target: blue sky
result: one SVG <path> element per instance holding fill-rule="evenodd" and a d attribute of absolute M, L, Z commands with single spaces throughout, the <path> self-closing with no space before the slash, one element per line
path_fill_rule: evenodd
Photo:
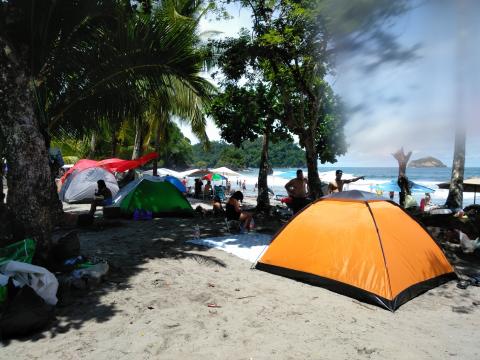
<path fill-rule="evenodd" d="M 413 151 L 412 159 L 430 155 L 438 158 L 448 165 L 452 164 L 455 124 L 462 119 L 467 126 L 467 147 L 466 166 L 480 166 L 480 49 L 477 44 L 480 33 L 480 1 L 465 0 L 466 7 L 462 10 L 458 4 L 462 1 L 440 0 L 426 0 L 390 24 L 390 29 L 407 48 L 417 44 L 416 59 L 405 63 L 386 63 L 372 72 L 366 72 L 363 66 L 369 59 L 369 54 L 360 53 L 337 59 L 336 74 L 329 77 L 335 90 L 350 107 L 358 110 L 349 115 L 345 131 L 349 146 L 348 153 L 340 158 L 336 166 L 396 166 L 396 162 L 390 154 L 401 146 Z M 201 30 L 220 30 L 227 36 L 235 36 L 241 27 L 250 28 L 250 13 L 233 5 L 228 9 L 234 18 L 227 21 L 202 21 Z M 212 140 L 220 139 L 218 130 L 210 120 L 206 131 Z M 184 125 L 181 130 L 194 142 L 198 142 Z"/>

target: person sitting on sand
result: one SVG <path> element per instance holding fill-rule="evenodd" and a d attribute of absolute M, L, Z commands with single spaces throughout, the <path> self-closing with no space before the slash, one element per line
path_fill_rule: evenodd
<path fill-rule="evenodd" d="M 428 211 L 430 207 L 430 204 L 431 198 L 429 193 L 425 193 L 425 197 L 421 199 L 420 204 L 420 210 L 423 211 L 421 212 Z"/>
<path fill-rule="evenodd" d="M 204 197 L 208 197 L 207 198 L 212 196 L 212 188 L 211 181 L 207 181 L 207 183 L 204 187 Z"/>
<path fill-rule="evenodd" d="M 245 212 L 241 210 L 241 203 L 243 200 L 243 193 L 240 191 L 236 191 L 230 198 L 227 202 L 225 210 L 226 214 L 227 220 L 231 220 L 240 221 L 244 229 L 249 230 L 251 221 L 253 217 L 251 213 Z"/>
<path fill-rule="evenodd" d="M 104 180 L 98 180 L 97 183 L 98 187 L 98 191 L 95 193 L 95 197 L 94 200 L 91 205 L 90 212 L 89 210 L 89 215 L 93 216 L 95 213 L 97 205 L 98 206 L 107 206 L 112 204 L 112 194 L 110 190 L 106 185 Z"/>
<path fill-rule="evenodd" d="M 212 203 L 213 209 L 212 208 L 214 216 L 219 216 L 224 215 L 224 211 L 225 212 L 222 206 L 221 200 L 219 196 L 215 196 Z"/>
<path fill-rule="evenodd" d="M 288 205 L 292 210 L 294 214 L 295 214 L 311 202 L 307 197 L 308 191 L 308 185 L 306 180 L 303 175 L 303 172 L 300 168 L 296 173 L 296 177 L 288 182 L 285 186 L 285 188 L 290 198 Z"/>
<path fill-rule="evenodd" d="M 329 183 L 328 188 L 328 193 L 330 194 L 336 192 L 342 192 L 343 190 L 344 185 L 353 182 L 355 182 L 361 179 L 364 179 L 364 176 L 357 177 L 352 179 L 348 179 L 346 180 L 342 179 L 343 171 L 341 170 L 337 170 L 336 172 L 336 176 L 335 180 Z"/>

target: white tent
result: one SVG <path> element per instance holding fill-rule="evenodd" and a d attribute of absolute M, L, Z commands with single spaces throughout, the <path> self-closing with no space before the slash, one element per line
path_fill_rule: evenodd
<path fill-rule="evenodd" d="M 212 169 L 209 171 L 225 176 L 235 176 L 239 177 L 242 175 L 226 167 L 220 167 L 218 168 Z"/>
<path fill-rule="evenodd" d="M 97 167 L 92 167 L 79 171 L 74 171 L 66 180 L 62 187 L 59 195 L 61 200 L 70 203 L 87 203 L 94 200 L 95 193 L 98 189 L 97 180 L 104 180 L 107 186 L 112 193 L 113 198 L 119 190 L 117 182 L 113 174 L 103 168 Z"/>
<path fill-rule="evenodd" d="M 193 169 L 185 171 L 179 173 L 180 177 L 187 177 L 196 172 L 200 170 L 198 169 Z"/>
<path fill-rule="evenodd" d="M 158 176 L 166 176 L 168 175 L 178 178 L 184 177 L 181 175 L 183 174 L 176 171 L 170 169 L 164 168 L 158 168 L 157 171 Z M 153 176 L 153 170 L 148 170 L 146 171 L 145 171 L 141 174 Z"/>

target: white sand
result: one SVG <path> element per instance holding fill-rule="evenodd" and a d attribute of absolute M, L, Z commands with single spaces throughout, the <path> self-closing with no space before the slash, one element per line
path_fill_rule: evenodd
<path fill-rule="evenodd" d="M 197 247 L 184 241 L 192 238 L 194 224 L 200 224 L 204 237 L 223 235 L 223 221 L 212 219 L 161 219 L 145 222 L 122 221 L 104 225 L 103 230 L 80 232 L 83 253 L 108 258 L 113 269 L 108 281 L 95 291 L 66 298 L 64 307 L 57 307 L 57 321 L 52 328 L 30 338 L 12 341 L 0 349 L 0 359 L 284 359 L 480 359 L 480 307 L 472 304 L 480 301 L 480 288 L 457 289 L 454 281 L 411 300 L 393 313 L 323 289 L 259 271 L 250 269 L 251 263 L 220 250 Z M 207 304 L 222 306 L 214 309 Z"/>

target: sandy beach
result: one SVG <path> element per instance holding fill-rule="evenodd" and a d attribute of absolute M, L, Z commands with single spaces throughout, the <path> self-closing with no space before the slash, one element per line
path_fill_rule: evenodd
<path fill-rule="evenodd" d="M 141 222 L 97 219 L 95 227 L 78 231 L 83 254 L 108 259 L 111 269 L 106 281 L 92 290 L 76 290 L 61 294 L 62 300 L 56 310 L 56 319 L 52 327 L 34 336 L 5 343 L 0 351 L 2 359 L 163 359 L 478 359 L 480 355 L 478 346 L 480 310 L 480 287 L 459 290 L 454 281 L 432 290 L 410 301 L 393 313 L 320 288 L 252 269 L 251 263 L 220 250 L 207 248 L 186 243 L 193 235 L 194 225 L 199 224 L 202 237 L 221 235 L 225 233 L 224 219 L 206 218 L 182 219 L 164 218 Z M 258 231 L 273 234 L 282 223 L 259 222 Z M 67 211 L 78 212 L 86 209 L 86 205 L 66 206 Z"/>

